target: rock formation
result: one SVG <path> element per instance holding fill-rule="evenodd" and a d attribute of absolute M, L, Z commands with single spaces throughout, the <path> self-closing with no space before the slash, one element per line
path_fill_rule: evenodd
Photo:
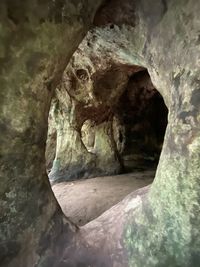
<path fill-rule="evenodd" d="M 98 48 L 95 39 L 95 33 L 91 31 L 84 40 L 76 51 L 64 73 L 62 80 L 56 91 L 55 102 L 52 107 L 54 116 L 57 126 L 56 128 L 57 132 L 56 155 L 51 173 L 49 174 L 51 180 L 56 180 L 81 178 L 100 175 L 119 173 L 122 167 L 122 165 L 116 143 L 114 139 L 114 134 L 117 130 L 118 125 L 116 123 L 115 112 L 116 106 L 120 97 L 124 91 L 128 82 L 129 77 L 133 71 L 141 69 L 122 64 L 117 60 L 112 60 L 112 54 L 106 52 L 103 46 L 97 55 Z M 93 126 L 94 135 L 93 146 L 88 150 L 82 139 L 82 135 L 85 135 L 83 126 L 86 121 L 90 121 Z M 52 154 L 51 149 L 47 155 Z M 51 130 L 51 119 L 49 129 Z"/>
<path fill-rule="evenodd" d="M 198 267 L 200 260 L 200 238 L 199 234 L 200 216 L 199 208 L 200 138 L 200 112 L 199 108 L 200 54 L 199 22 L 200 2 L 191 0 L 164 1 L 159 0 L 149 1 L 112 0 L 104 2 L 95 17 L 97 47 L 99 52 L 103 49 L 121 64 L 130 67 L 137 66 L 147 69 L 155 87 L 161 94 L 169 110 L 167 131 L 155 179 L 151 187 L 142 189 L 132 194 L 101 217 L 78 230 L 63 215 L 52 193 L 46 173 L 45 158 L 45 145 L 47 134 L 48 114 L 53 93 L 57 86 L 58 95 L 63 93 L 58 86 L 63 72 L 71 57 L 91 25 L 94 15 L 101 1 L 63 1 L 13 1 L 4 1 L 0 2 L 0 79 L 1 83 L 0 98 L 0 125 L 1 129 L 0 142 L 0 260 L 1 266 L 19 267 L 46 266 L 109 266 L 188 267 Z M 73 140 L 81 137 L 80 132 L 83 122 L 91 118 L 85 117 L 85 112 L 95 114 L 96 109 L 81 109 L 72 102 L 70 108 L 72 113 L 76 111 L 82 124 L 75 124 L 78 130 Z M 106 102 L 106 108 L 122 90 L 115 86 L 114 95 L 110 94 Z M 79 86 L 87 77 L 84 69 L 78 67 Z M 110 114 L 102 104 L 98 125 L 104 121 L 102 117 Z M 69 93 L 69 97 L 85 101 L 85 96 Z M 105 96 L 98 91 L 95 97 L 100 102 Z M 92 96 L 85 104 L 94 104 Z M 116 77 L 111 75 L 113 82 L 118 83 Z M 95 78 L 101 81 L 101 73 Z M 65 146 L 58 151 L 66 150 Z M 83 150 L 88 148 L 82 144 Z"/>
<path fill-rule="evenodd" d="M 49 177 L 52 182 L 66 180 L 102 175 L 119 173 L 124 170 L 124 162 L 123 155 L 124 149 L 130 151 L 125 151 L 126 157 L 139 157 L 143 158 L 142 150 L 147 152 L 157 152 L 158 158 L 162 146 L 163 138 L 167 122 L 167 110 L 163 102 L 162 98 L 154 87 L 146 70 L 142 67 L 131 65 L 118 57 L 114 51 L 107 51 L 103 45 L 108 40 L 101 35 L 98 37 L 95 30 L 91 30 L 78 48 L 65 71 L 61 82 L 56 91 L 55 98 L 52 104 L 49 120 L 49 137 L 47 140 L 47 167 L 52 159 L 52 155 L 56 155 Z M 135 143 L 131 144 L 134 134 L 135 131 Z M 54 137 L 57 136 L 57 143 Z M 138 161 L 134 160 L 137 166 Z M 51 144 L 54 140 L 54 146 Z"/>
<path fill-rule="evenodd" d="M 48 115 L 53 92 L 58 83 L 69 60 L 89 28 L 96 10 L 101 1 L 58 1 L 19 1 L 3 1 L 0 4 L 0 82 L 1 86 L 0 95 L 0 127 L 1 131 L 0 138 L 0 217 L 0 266 L 18 266 L 22 267 L 33 266 L 48 266 L 48 261 L 56 265 L 56 256 L 63 252 L 57 248 L 63 242 L 69 240 L 72 234 L 66 219 L 64 218 L 51 190 L 46 173 L 45 160 L 45 146 L 47 133 Z"/>

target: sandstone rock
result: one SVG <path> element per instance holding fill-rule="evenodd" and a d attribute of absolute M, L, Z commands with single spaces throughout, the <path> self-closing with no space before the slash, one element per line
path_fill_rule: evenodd
<path fill-rule="evenodd" d="M 103 175 L 120 173 L 124 167 L 123 161 L 120 155 L 123 151 L 125 140 L 124 122 L 118 118 L 123 114 L 123 106 L 121 111 L 117 111 L 121 97 L 128 88 L 130 78 L 133 74 L 145 69 L 135 65 L 131 65 L 118 55 L 115 50 L 108 50 L 106 46 L 108 45 L 104 29 L 100 32 L 98 28 L 90 31 L 78 48 L 65 71 L 61 82 L 56 91 L 57 107 L 58 112 L 54 113 L 54 120 L 57 121 L 57 144 L 56 155 L 52 170 L 49 175 L 52 182 Z M 92 121 L 95 139 L 91 154 L 84 145 L 81 135 L 81 129 L 86 121 Z M 52 155 L 55 149 L 54 150 L 47 153 Z M 154 88 L 151 83 L 150 88 Z M 138 92 L 142 89 L 138 87 Z M 137 103 L 132 104 L 136 104 L 135 109 L 137 109 Z M 146 84 L 147 88 L 150 85 Z M 64 124 L 66 126 L 59 126 Z"/>
<path fill-rule="evenodd" d="M 101 1 L 87 1 L 87 5 L 84 1 L 37 1 L 4 1 L 0 2 L 0 81 L 1 85 L 0 96 L 0 144 L 0 221 L 0 266 L 18 266 L 22 267 L 33 266 L 47 266 L 49 261 L 56 266 L 56 257 L 60 252 L 54 249 L 61 240 L 70 240 L 71 231 L 59 208 L 51 190 L 46 173 L 45 162 L 45 144 L 47 132 L 47 123 L 49 108 L 53 92 L 72 54 L 86 33 L 92 21 L 95 12 Z"/>
<path fill-rule="evenodd" d="M 190 266 L 195 267 L 199 266 L 200 256 L 199 216 L 200 130 L 199 94 L 200 66 L 199 17 L 200 5 L 199 1 L 189 0 L 167 1 L 155 0 L 150 2 L 143 0 L 133 2 L 129 0 L 105 3 L 102 16 L 98 13 L 97 23 L 104 26 L 96 29 L 96 47 L 101 55 L 101 47 L 108 53 L 112 52 L 112 59 L 129 66 L 139 65 L 148 70 L 154 85 L 162 95 L 169 110 L 168 123 L 164 144 L 155 180 L 150 188 L 140 190 L 115 207 L 104 216 L 84 227 L 76 233 L 72 232 L 58 207 L 50 188 L 45 171 L 45 145 L 47 130 L 48 113 L 52 96 L 68 61 L 86 32 L 100 1 L 69 1 L 36 2 L 30 1 L 0 1 L 0 53 L 1 59 L 0 82 L 2 87 L 0 91 L 0 124 L 1 130 L 0 145 L 0 197 L 0 238 L 1 242 L 0 255 L 1 266 L 43 266 L 130 266 L 139 267 Z M 134 9 L 133 23 L 129 23 L 120 17 L 119 25 L 110 25 L 115 16 L 119 12 L 112 12 L 111 20 L 106 14 L 111 14 L 112 4 L 119 10 L 125 6 L 127 14 L 129 6 Z M 103 100 L 106 94 L 97 92 L 88 99 L 88 104 Z M 79 131 L 86 118 L 82 109 L 78 126 Z M 106 105 L 115 100 L 121 89 L 110 98 L 106 100 Z M 86 79 L 85 68 L 76 74 L 82 79 Z M 75 97 L 78 102 L 85 97 L 71 92 L 71 97 Z M 94 114 L 96 110 L 87 108 L 86 111 Z"/>
<path fill-rule="evenodd" d="M 51 181 L 67 180 L 109 174 L 119 173 L 121 169 L 121 165 L 119 155 L 115 141 L 113 130 L 113 125 L 117 127 L 113 122 L 114 118 L 115 108 L 121 95 L 124 91 L 128 82 L 129 76 L 132 72 L 141 69 L 140 67 L 131 68 L 111 59 L 112 55 L 108 55 L 102 48 L 102 56 L 96 55 L 96 48 L 95 43 L 92 43 L 94 36 L 89 33 L 73 56 L 69 64 L 64 73 L 62 81 L 56 91 L 57 107 L 57 112 L 54 112 L 54 119 L 57 123 L 57 142 L 56 155 L 51 173 L 49 175 Z M 93 129 L 94 133 L 94 145 L 91 153 L 84 144 L 81 135 L 81 130 L 84 124 L 88 119 L 94 125 Z M 88 42 L 90 44 L 88 49 Z"/>
<path fill-rule="evenodd" d="M 198 232 L 198 226 L 200 222 L 199 213 L 199 151 L 199 93 L 199 53 L 200 47 L 198 39 L 199 22 L 198 17 L 200 6 L 196 1 L 167 1 L 154 1 L 150 3 L 146 1 L 135 1 L 135 26 L 131 28 L 130 26 L 112 27 L 108 26 L 97 31 L 106 37 L 107 41 L 105 45 L 107 51 L 116 51 L 114 57 L 118 54 L 122 61 L 133 65 L 137 64 L 147 68 L 154 85 L 162 95 L 169 110 L 168 125 L 163 148 L 156 176 L 149 192 L 143 192 L 141 196 L 137 196 L 128 202 L 122 210 L 118 207 L 114 213 L 108 211 L 107 215 L 83 227 L 81 234 L 87 240 L 81 246 L 89 264 L 94 264 L 94 254 L 96 258 L 96 266 L 169 266 L 199 266 L 199 256 L 200 240 Z M 80 255 L 80 247 L 77 245 L 77 251 L 73 250 L 73 261 Z M 123 220 L 125 216 L 119 212 L 126 209 L 129 219 Z M 118 211 L 120 215 L 116 217 Z"/>

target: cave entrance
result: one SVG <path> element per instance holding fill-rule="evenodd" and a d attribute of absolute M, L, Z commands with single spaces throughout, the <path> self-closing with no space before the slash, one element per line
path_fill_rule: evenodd
<path fill-rule="evenodd" d="M 131 76 L 126 90 L 119 101 L 118 114 L 120 120 L 124 126 L 124 133 L 119 133 L 119 142 L 124 142 L 123 149 L 121 154 L 123 161 L 125 173 L 138 170 L 152 169 L 156 169 L 162 148 L 166 128 L 167 124 L 168 110 L 161 95 L 153 85 L 147 70 L 143 70 Z"/>
<path fill-rule="evenodd" d="M 120 201 L 128 194 L 140 188 L 152 183 L 162 148 L 163 141 L 167 123 L 168 111 L 162 97 L 152 84 L 151 79 L 146 69 L 141 69 L 130 75 L 122 93 L 118 95 L 117 101 L 111 102 L 108 110 L 101 104 L 96 107 L 91 106 L 81 109 L 83 101 L 79 102 L 76 98 L 75 93 L 73 96 L 63 87 L 57 89 L 56 93 L 56 97 L 52 102 L 52 106 L 49 116 L 49 129 L 46 154 L 47 163 L 47 167 L 53 191 L 64 213 L 74 222 L 78 225 L 83 225 L 94 219 Z M 104 75 L 102 78 L 104 87 L 108 85 L 107 93 L 112 86 L 112 80 L 115 75 L 109 69 L 109 74 L 105 75 L 106 79 L 112 73 L 112 79 L 104 81 Z M 98 114 L 103 114 L 100 121 L 95 118 Z M 73 84 L 75 84 L 75 78 L 73 78 Z M 83 80 L 88 82 L 89 78 Z M 98 97 L 101 98 L 100 91 Z M 54 162 L 51 161 L 54 156 Z M 69 76 L 69 72 L 65 75 Z"/>

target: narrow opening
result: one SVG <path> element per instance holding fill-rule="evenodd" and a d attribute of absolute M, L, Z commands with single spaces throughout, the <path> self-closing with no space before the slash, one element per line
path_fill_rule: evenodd
<path fill-rule="evenodd" d="M 118 114 L 125 128 L 124 137 L 120 135 L 120 142 L 124 138 L 124 148 L 122 154 L 125 172 L 129 172 L 137 170 L 156 169 L 162 148 L 167 122 L 168 110 L 160 93 L 154 88 L 147 70 L 143 70 L 131 76 L 126 90 L 119 101 Z"/>
<path fill-rule="evenodd" d="M 142 68 L 128 76 L 127 82 L 123 84 L 122 90 L 114 98 L 113 93 L 117 85 L 118 77 L 111 69 L 104 75 L 100 74 L 99 80 L 97 74 L 91 76 L 97 79 L 93 83 L 95 88 L 94 97 L 98 94 L 95 101 L 89 101 L 91 89 L 87 92 L 83 85 L 91 86 L 91 78 L 88 73 L 86 80 L 86 70 L 79 69 L 70 73 L 68 69 L 65 73 L 63 83 L 73 80 L 73 87 L 80 90 L 65 90 L 72 85 L 66 84 L 58 88 L 49 115 L 49 130 L 46 155 L 47 167 L 53 191 L 64 213 L 74 222 L 79 225 L 83 225 L 99 216 L 105 211 L 120 201 L 128 194 L 151 183 L 154 177 L 162 148 L 167 122 L 168 111 L 163 99 L 152 83 L 147 70 Z M 98 85 L 102 90 L 98 91 Z"/>

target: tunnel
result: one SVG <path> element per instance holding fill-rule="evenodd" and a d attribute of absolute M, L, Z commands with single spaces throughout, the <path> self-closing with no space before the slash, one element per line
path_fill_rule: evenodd
<path fill-rule="evenodd" d="M 168 110 L 160 93 L 154 88 L 147 70 L 143 70 L 131 76 L 127 86 L 127 90 L 122 95 L 119 103 L 118 112 L 124 125 L 124 139 L 121 131 L 119 134 L 119 142 L 124 142 L 124 149 L 122 154 L 125 170 L 127 172 L 135 169 L 156 168 L 157 166 L 162 148 L 167 122 Z"/>
<path fill-rule="evenodd" d="M 96 0 L 13 1 L 2 0 L 0 4 L 0 184 L 0 267 L 76 267 L 80 266 L 109 267 L 198 267 L 200 260 L 199 212 L 200 200 L 199 196 L 200 150 L 200 112 L 199 108 L 200 98 L 199 82 L 200 80 L 199 1 L 189 0 L 166 1 Z M 88 198 L 79 202 L 87 205 L 93 203 L 94 210 L 98 210 L 95 215 L 82 208 L 83 214 L 90 214 L 87 218 L 72 217 L 69 213 L 74 185 L 78 185 L 80 193 L 76 193 L 76 200 L 88 190 Z M 61 204 L 55 190 L 63 197 L 65 207 Z M 110 205 L 101 206 L 104 200 Z"/>
<path fill-rule="evenodd" d="M 97 106 L 96 112 L 91 115 L 90 113 L 84 118 L 80 131 L 75 127 L 70 124 L 70 120 L 76 122 L 77 118 L 76 112 L 70 115 L 71 109 L 69 109 L 67 114 L 61 110 L 64 102 L 66 104 L 64 109 L 68 109 L 68 102 L 64 100 L 64 94 L 59 98 L 62 89 L 57 89 L 57 96 L 53 101 L 51 110 L 49 116 L 49 127 L 46 152 L 47 164 L 47 172 L 51 174 L 49 166 L 55 167 L 54 158 L 56 153 L 57 136 L 61 135 L 60 128 L 65 124 L 65 131 L 62 131 L 62 139 L 67 144 L 65 152 L 61 154 L 60 160 L 63 160 L 64 166 L 61 171 L 67 172 L 60 179 L 56 179 L 59 172 L 55 172 L 53 181 L 50 179 L 53 191 L 65 215 L 78 225 L 83 225 L 91 221 L 116 204 L 131 192 L 152 182 L 157 166 L 162 148 L 167 122 L 168 110 L 160 93 L 156 90 L 146 69 L 143 69 L 133 73 L 123 72 L 124 77 L 128 76 L 127 80 L 116 100 L 107 109 L 110 114 L 99 121 L 99 115 L 102 111 L 102 106 L 95 103 L 93 109 Z M 101 97 L 100 93 L 104 90 L 106 98 L 109 98 L 116 85 L 113 86 L 111 77 L 116 70 L 112 67 L 103 74 L 100 80 L 104 87 L 93 87 L 94 93 Z M 88 86 L 89 77 L 86 70 L 80 69 L 74 71 L 75 75 L 81 74 L 81 80 L 86 81 L 86 86 Z M 72 78 L 66 70 L 64 77 L 64 81 Z M 98 168 L 99 161 L 104 161 L 104 166 L 100 171 Z M 85 87 L 77 85 L 76 90 L 85 90 Z M 77 100 L 74 105 L 84 105 Z M 57 154 L 59 154 L 58 149 L 63 149 L 63 146 L 57 148 Z M 63 115 L 58 119 L 59 112 Z M 86 94 L 84 98 L 90 98 Z M 55 161 L 58 165 L 58 157 Z M 113 161 L 108 165 L 109 160 Z M 74 81 L 77 76 L 73 76 Z M 70 94 L 66 96 L 70 99 Z M 96 71 L 95 76 L 99 73 Z M 69 149 L 71 143 L 71 151 Z M 110 167 L 112 163 L 112 170 Z"/>

